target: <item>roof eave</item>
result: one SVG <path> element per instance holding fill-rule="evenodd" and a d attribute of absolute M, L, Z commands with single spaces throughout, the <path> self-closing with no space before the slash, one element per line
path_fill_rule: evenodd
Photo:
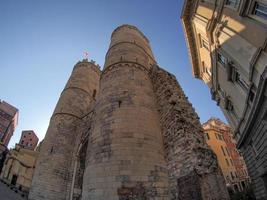
<path fill-rule="evenodd" d="M 185 37 L 190 59 L 192 65 L 192 69 L 193 75 L 195 78 L 201 79 L 200 76 L 199 65 L 198 54 L 195 41 L 193 28 L 191 22 L 192 14 L 191 16 L 192 10 L 193 8 L 194 10 L 194 6 L 192 6 L 192 2 L 195 3 L 195 1 L 189 0 L 185 0 L 184 3 L 181 13 L 180 19 L 181 18 L 184 31 Z"/>

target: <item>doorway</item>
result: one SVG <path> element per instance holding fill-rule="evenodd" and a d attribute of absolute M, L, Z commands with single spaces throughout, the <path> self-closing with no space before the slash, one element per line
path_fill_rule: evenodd
<path fill-rule="evenodd" d="M 16 185 L 17 180 L 18 176 L 17 175 L 13 175 L 12 178 L 11 183 L 12 185 Z"/>

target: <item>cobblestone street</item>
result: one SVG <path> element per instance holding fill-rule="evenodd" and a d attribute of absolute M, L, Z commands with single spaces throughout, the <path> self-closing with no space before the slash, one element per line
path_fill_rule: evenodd
<path fill-rule="evenodd" d="M 19 193 L 15 193 L 15 191 L 11 190 L 8 186 L 1 182 L 0 183 L 0 199 L 3 200 L 26 200 L 25 196 L 24 198 L 22 197 L 21 196 Z"/>

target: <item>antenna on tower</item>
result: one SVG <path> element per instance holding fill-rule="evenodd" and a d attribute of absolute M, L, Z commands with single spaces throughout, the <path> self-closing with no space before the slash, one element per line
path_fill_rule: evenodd
<path fill-rule="evenodd" d="M 88 50 L 87 52 L 86 50 L 83 54 L 84 60 L 88 60 L 89 56 Z"/>

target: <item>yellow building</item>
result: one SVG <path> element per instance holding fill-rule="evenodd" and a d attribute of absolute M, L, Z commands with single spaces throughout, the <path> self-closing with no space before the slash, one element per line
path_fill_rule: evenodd
<path fill-rule="evenodd" d="M 202 125 L 205 133 L 205 139 L 207 143 L 215 153 L 217 157 L 219 165 L 222 170 L 228 188 L 235 192 L 243 191 L 248 185 L 249 181 L 249 177 L 247 171 L 243 158 L 238 152 L 235 145 L 236 143 L 232 136 L 230 127 L 218 119 L 212 118 Z"/>
<path fill-rule="evenodd" d="M 39 152 L 27 149 L 22 148 L 21 146 L 17 144 L 15 148 L 15 149 L 10 150 L 6 158 L 0 178 L 5 182 L 14 186 L 23 191 L 28 192 L 30 187 L 34 170 L 37 157 Z"/>

